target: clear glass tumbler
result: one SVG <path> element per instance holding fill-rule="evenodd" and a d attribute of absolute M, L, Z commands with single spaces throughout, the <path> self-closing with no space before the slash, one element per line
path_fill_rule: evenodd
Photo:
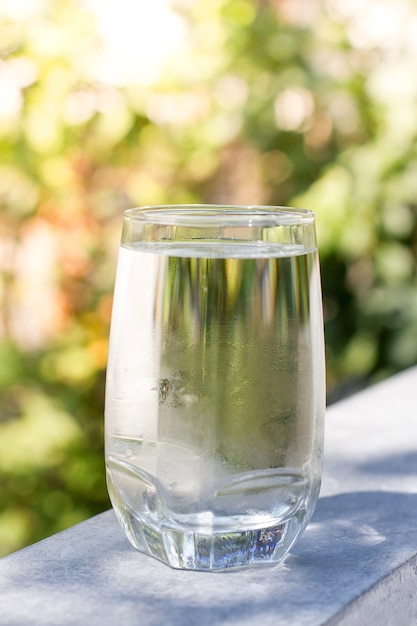
<path fill-rule="evenodd" d="M 304 529 L 314 510 L 320 488 L 325 392 L 323 326 L 319 266 L 313 212 L 282 207 L 181 205 L 134 208 L 125 213 L 115 288 L 106 386 L 105 441 L 108 489 L 115 512 L 133 546 L 175 568 L 213 570 L 281 561 Z"/>

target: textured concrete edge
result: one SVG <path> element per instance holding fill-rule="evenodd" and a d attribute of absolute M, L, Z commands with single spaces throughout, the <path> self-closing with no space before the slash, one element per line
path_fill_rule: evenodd
<path fill-rule="evenodd" d="M 403 626 L 417 626 L 417 621 L 417 554 L 384 577 L 354 600 L 329 620 L 325 622 L 322 626 L 358 626 L 358 624 L 366 624 L 366 626 L 390 626 L 397 624 Z"/>
<path fill-rule="evenodd" d="M 25 557 L 34 551 L 41 555 L 46 555 L 50 556 L 50 552 L 61 539 L 72 540 L 73 537 L 85 539 L 89 540 L 98 538 L 98 534 L 97 523 L 101 533 L 106 532 L 112 537 L 115 529 L 119 529 L 114 511 L 111 507 L 106 510 L 91 517 L 81 521 L 67 528 L 61 530 L 36 542 L 1 557 L 0 558 L 0 564 L 19 558 Z M 121 531 L 121 537 L 125 538 Z"/>

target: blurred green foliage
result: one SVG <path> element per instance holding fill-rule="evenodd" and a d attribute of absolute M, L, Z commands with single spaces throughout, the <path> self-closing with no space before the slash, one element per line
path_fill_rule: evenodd
<path fill-rule="evenodd" d="M 120 1 L 107 15 L 96 1 L 45 0 L 18 2 L 4 0 L 0 9 L 0 473 L 0 554 L 8 553 L 110 507 L 104 482 L 102 414 L 108 330 L 122 210 L 140 204 L 196 202 L 300 205 L 316 210 L 320 248 L 326 324 L 328 386 L 330 398 L 349 380 L 370 382 L 417 363 L 417 144 L 416 3 L 411 0 L 357 2 L 341 0 L 180 0 L 171 11 L 161 0 L 147 22 L 145 9 Z"/>

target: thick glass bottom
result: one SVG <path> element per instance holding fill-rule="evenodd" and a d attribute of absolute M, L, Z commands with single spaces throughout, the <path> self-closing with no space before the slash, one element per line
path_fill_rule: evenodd
<path fill-rule="evenodd" d="M 172 528 L 163 525 L 158 529 L 147 522 L 138 518 L 127 509 L 115 511 L 129 539 L 135 548 L 156 558 L 174 568 L 205 571 L 226 569 L 236 567 L 246 567 L 261 564 L 278 564 L 284 559 L 291 547 L 304 529 L 306 522 L 306 510 L 300 510 L 288 521 L 251 530 L 203 533 L 195 530 Z"/>

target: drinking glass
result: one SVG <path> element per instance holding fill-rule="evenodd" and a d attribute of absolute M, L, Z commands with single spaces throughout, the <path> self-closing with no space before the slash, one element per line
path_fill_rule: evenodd
<path fill-rule="evenodd" d="M 323 325 L 319 266 L 313 212 L 285 207 L 190 205 L 135 208 L 125 212 L 115 287 L 106 384 L 105 442 L 108 489 L 116 515 L 134 547 L 178 569 L 211 570 L 281 562 L 312 516 L 320 489 L 325 394 Z"/>

